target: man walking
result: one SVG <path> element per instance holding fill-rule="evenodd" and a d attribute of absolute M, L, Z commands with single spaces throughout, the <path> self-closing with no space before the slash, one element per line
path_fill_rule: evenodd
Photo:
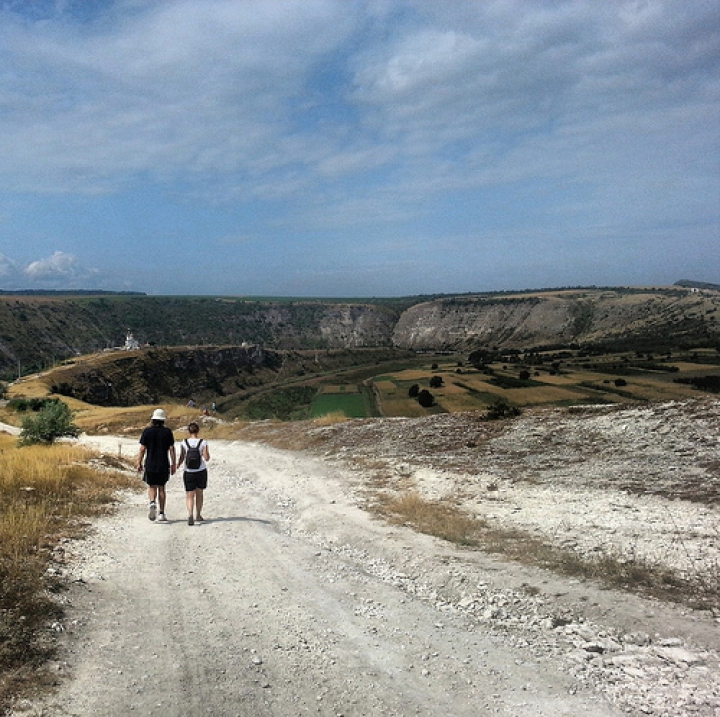
<path fill-rule="evenodd" d="M 144 429 L 140 439 L 140 449 L 137 468 L 138 472 L 144 469 L 143 480 L 148 486 L 149 506 L 148 517 L 153 522 L 157 517 L 160 522 L 165 522 L 166 485 L 171 475 L 175 474 L 176 466 L 175 442 L 172 431 L 165 426 L 166 415 L 164 410 L 156 409 L 153 413 L 151 419 L 151 425 Z"/>

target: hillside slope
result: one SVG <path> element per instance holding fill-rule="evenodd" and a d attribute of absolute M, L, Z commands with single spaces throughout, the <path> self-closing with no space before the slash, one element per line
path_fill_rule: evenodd
<path fill-rule="evenodd" d="M 0 377 L 6 378 L 42 369 L 71 356 L 96 352 L 123 344 L 128 329 L 143 346 L 219 346 L 253 344 L 275 350 L 321 350 L 387 347 L 416 350 L 472 350 L 486 346 L 505 348 L 602 344 L 620 349 L 663 350 L 680 346 L 711 347 L 720 344 L 720 291 L 673 287 L 663 289 L 590 289 L 434 298 L 428 301 L 414 300 L 320 301 L 249 300 L 232 298 L 190 297 L 109 296 L 46 297 L 0 296 Z"/>
<path fill-rule="evenodd" d="M 0 376 L 7 379 L 17 375 L 19 367 L 24 374 L 54 365 L 59 360 L 123 345 L 128 329 L 142 345 L 161 346 L 218 346 L 256 344 L 267 348 L 288 350 L 352 348 L 390 346 L 392 332 L 399 315 L 397 310 L 382 303 L 362 304 L 309 301 L 253 301 L 229 298 L 187 297 L 34 297 L 0 297 Z"/>

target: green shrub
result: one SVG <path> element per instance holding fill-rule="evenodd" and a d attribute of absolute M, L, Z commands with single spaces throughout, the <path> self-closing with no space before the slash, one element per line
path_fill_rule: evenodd
<path fill-rule="evenodd" d="M 424 389 L 419 392 L 417 399 L 420 405 L 425 408 L 428 408 L 434 405 L 435 399 L 433 395 L 430 391 Z"/>
<path fill-rule="evenodd" d="M 73 421 L 73 413 L 66 404 L 60 401 L 54 401 L 46 404 L 36 414 L 28 416 L 23 420 L 20 441 L 20 445 L 45 444 L 52 444 L 56 439 L 66 436 L 76 437 L 80 431 Z"/>
<path fill-rule="evenodd" d="M 485 416 L 489 420 L 496 420 L 516 417 L 521 414 L 521 410 L 515 406 L 511 406 L 505 399 L 499 398 L 489 406 Z"/>
<path fill-rule="evenodd" d="M 21 397 L 12 399 L 7 403 L 8 407 L 16 411 L 21 412 L 32 411 L 37 412 L 48 405 L 57 403 L 60 399 L 43 397 L 41 398 L 27 398 Z"/>

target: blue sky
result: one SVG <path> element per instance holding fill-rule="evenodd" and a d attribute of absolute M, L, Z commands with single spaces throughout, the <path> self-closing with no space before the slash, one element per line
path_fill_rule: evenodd
<path fill-rule="evenodd" d="M 587 285 L 665 285 L 683 279 L 720 283 L 720 4 L 712 0 L 99 0 L 0 0 L 0 288 L 95 288 L 165 294 L 205 294 L 370 297 Z"/>

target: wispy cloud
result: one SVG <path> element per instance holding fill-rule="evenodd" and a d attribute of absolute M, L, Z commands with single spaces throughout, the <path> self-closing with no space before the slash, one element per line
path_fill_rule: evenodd
<path fill-rule="evenodd" d="M 164 202 L 153 213 L 193 227 L 197 237 L 232 247 L 223 237 L 257 237 L 256 246 L 276 246 L 279 228 L 288 238 L 320 233 L 315 263 L 332 262 L 332 236 L 340 252 L 345 237 L 384 247 L 390 233 L 396 237 L 488 236 L 500 226 L 521 238 L 530 226 L 562 238 L 565 255 L 585 261 L 572 245 L 573 232 L 600 226 L 646 238 L 650 229 L 693 225 L 698 235 L 717 230 L 719 213 L 720 5 L 702 0 L 595 1 L 461 0 L 443 4 L 421 0 L 171 0 L 47 3 L 0 2 L 0 190 L 39 203 L 50 194 L 118 199 L 112 213 L 123 238 L 131 232 L 122 223 L 138 209 L 124 195 Z M 35 257 L 63 240 L 48 218 L 49 237 L 36 245 Z M 47 280 L 47 258 L 24 277 Z M 3 231 L 18 225 L 14 207 Z M 98 241 L 89 227 L 84 242 Z"/>

